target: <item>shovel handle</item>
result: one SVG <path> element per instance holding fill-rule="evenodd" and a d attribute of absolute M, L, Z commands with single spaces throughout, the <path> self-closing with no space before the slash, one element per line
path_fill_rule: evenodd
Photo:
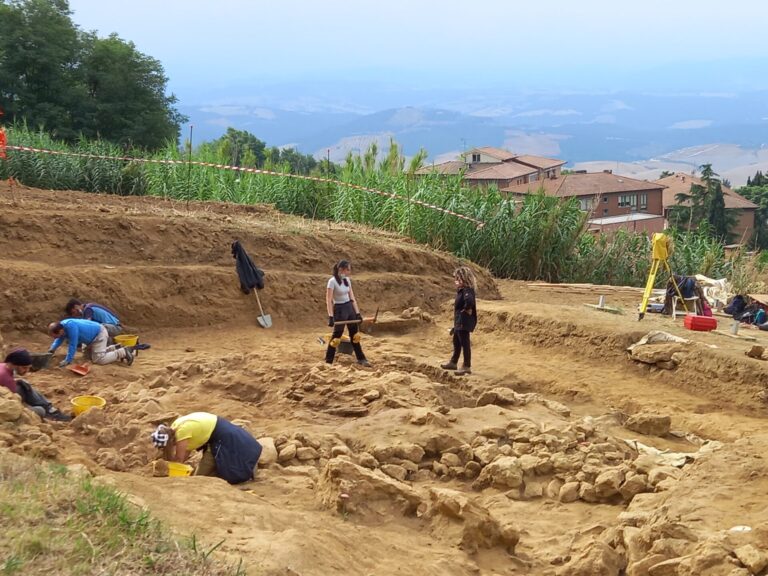
<path fill-rule="evenodd" d="M 354 320 L 342 321 L 334 322 L 334 325 L 341 325 L 356 324 L 364 322 L 375 322 L 376 318 L 374 317 L 367 317 L 360 320 Z"/>

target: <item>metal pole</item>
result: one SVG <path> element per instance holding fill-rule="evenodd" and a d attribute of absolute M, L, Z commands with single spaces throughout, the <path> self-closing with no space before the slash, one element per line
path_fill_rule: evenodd
<path fill-rule="evenodd" d="M 192 142 L 193 126 L 194 125 L 190 124 L 189 132 L 188 151 L 188 161 L 187 184 L 187 211 L 189 208 L 189 203 L 191 196 L 191 185 L 190 181 L 191 177 L 192 148 Z"/>

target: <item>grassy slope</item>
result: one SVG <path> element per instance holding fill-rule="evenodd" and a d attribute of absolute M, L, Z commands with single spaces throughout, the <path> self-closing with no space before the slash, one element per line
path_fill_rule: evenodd
<path fill-rule="evenodd" d="M 3 536 L 0 540 L 0 575 L 83 574 L 139 575 L 143 574 L 233 576 L 245 575 L 241 566 L 230 566 L 213 559 L 211 554 L 217 546 L 202 547 L 194 537 L 186 542 L 176 541 L 169 532 L 146 512 L 129 503 L 124 496 L 112 488 L 92 482 L 90 478 L 76 477 L 64 467 L 6 453 L 0 453 L 0 520 Z"/>

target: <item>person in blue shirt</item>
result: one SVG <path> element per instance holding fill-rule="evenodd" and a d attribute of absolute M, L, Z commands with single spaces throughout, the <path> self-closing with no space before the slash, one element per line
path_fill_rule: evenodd
<path fill-rule="evenodd" d="M 69 343 L 66 358 L 59 363 L 59 367 L 64 367 L 71 363 L 79 346 L 84 345 L 88 347 L 92 361 L 96 364 L 105 365 L 121 360 L 129 365 L 133 364 L 133 351 L 126 347 L 108 346 L 108 333 L 104 326 L 94 321 L 74 318 L 69 318 L 56 322 L 49 323 L 48 329 L 49 335 L 55 338 L 48 352 L 53 354 L 65 340 Z"/>
<path fill-rule="evenodd" d="M 122 333 L 122 327 L 120 321 L 115 312 L 106 306 L 95 303 L 84 303 L 77 299 L 72 298 L 68 302 L 65 308 L 66 314 L 71 317 L 76 318 L 81 318 L 93 321 L 103 325 L 107 330 L 110 340 Z"/>

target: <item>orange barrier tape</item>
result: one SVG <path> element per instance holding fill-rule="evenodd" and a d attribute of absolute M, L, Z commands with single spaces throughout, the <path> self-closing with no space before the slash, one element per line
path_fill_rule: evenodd
<path fill-rule="evenodd" d="M 434 205 L 415 199 L 408 198 L 392 193 L 321 177 L 282 173 L 267 170 L 195 161 L 150 159 L 133 157 L 121 157 L 49 150 L 23 146 L 7 145 L 6 149 L 22 152 L 29 152 L 94 159 L 114 160 L 172 165 L 192 165 L 218 169 L 273 176 L 285 177 L 337 185 L 411 203 L 426 208 L 437 211 L 474 223 L 479 230 L 486 224 L 474 218 Z"/>

